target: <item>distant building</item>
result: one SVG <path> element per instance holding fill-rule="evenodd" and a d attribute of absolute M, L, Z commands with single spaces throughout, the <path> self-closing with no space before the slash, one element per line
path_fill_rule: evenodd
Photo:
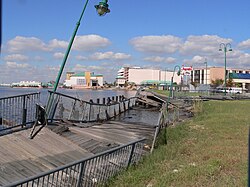
<path fill-rule="evenodd" d="M 206 68 L 194 68 L 192 69 L 190 77 L 192 82 L 194 82 L 198 84 L 210 84 L 217 79 L 221 79 L 224 80 L 225 75 L 225 71 L 224 67 L 208 67 L 206 71 Z M 231 68 L 227 68 L 226 72 L 227 76 L 227 81 L 230 77 L 231 78 L 233 82 L 238 84 L 244 89 L 246 89 L 250 91 L 250 69 L 241 69 Z"/>
<path fill-rule="evenodd" d="M 120 69 L 117 74 L 116 83 L 119 86 L 123 86 L 126 84 L 125 83 L 138 85 L 153 84 L 159 85 L 160 84 L 164 85 L 165 84 L 170 84 L 171 78 L 173 76 L 173 72 L 171 71 L 165 71 L 154 69 L 146 69 L 138 67 L 124 67 Z M 181 77 L 176 75 L 177 74 L 175 71 L 174 75 L 175 74 L 173 82 L 175 82 L 178 84 L 182 83 L 181 82 Z"/>
<path fill-rule="evenodd" d="M 70 80 L 70 77 L 76 73 L 73 72 L 67 72 L 66 75 L 66 80 Z"/>
<path fill-rule="evenodd" d="M 94 74 L 93 72 L 89 72 L 79 73 L 75 74 L 74 72 L 68 72 L 66 75 L 66 79 L 64 84 L 66 87 L 79 88 L 89 88 L 94 87 L 103 86 L 103 75 L 99 74 Z"/>
<path fill-rule="evenodd" d="M 42 83 L 41 82 L 33 81 L 21 81 L 17 83 L 13 83 L 12 82 L 11 87 L 40 87 L 38 88 L 42 87 Z"/>

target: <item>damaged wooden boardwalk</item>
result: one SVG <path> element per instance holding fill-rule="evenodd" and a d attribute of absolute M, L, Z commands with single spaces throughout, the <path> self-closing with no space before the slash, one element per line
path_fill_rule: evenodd
<path fill-rule="evenodd" d="M 83 123 L 73 124 L 62 122 L 51 125 L 44 129 L 32 140 L 28 138 L 30 130 L 27 130 L 5 136 L 0 137 L 0 184 L 1 186 L 6 185 L 55 168 L 59 167 L 77 160 L 79 160 L 115 147 L 126 144 L 134 140 L 140 139 L 143 137 L 147 137 L 147 142 L 151 142 L 155 131 L 155 126 L 140 123 L 136 124 L 116 121 L 108 121 L 110 122 L 85 124 Z M 58 129 L 59 126 L 67 126 L 63 132 L 53 132 L 54 129 Z"/>
<path fill-rule="evenodd" d="M 143 106 L 135 106 L 136 103 L 135 98 L 112 103 L 107 105 L 103 104 L 85 102 L 73 97 L 66 96 L 61 94 L 58 98 L 57 104 L 58 108 L 55 113 L 55 118 L 49 118 L 54 120 L 33 139 L 28 138 L 31 130 L 23 130 L 19 132 L 0 137 L 0 186 L 4 186 L 30 177 L 71 163 L 92 156 L 97 155 L 103 152 L 143 139 L 143 143 L 141 147 L 145 147 L 141 154 L 144 154 L 150 150 L 161 114 L 159 110 L 162 103 L 166 101 L 166 98 L 154 97 L 152 94 L 143 96 L 138 100 Z M 97 167 L 103 167 L 110 171 L 110 161 L 122 157 L 118 154 L 114 154 L 109 160 L 108 158 L 109 163 L 100 165 Z M 128 158 L 123 158 L 117 166 L 126 165 Z M 175 107 L 178 105 L 183 105 L 183 101 L 178 101 L 176 104 L 171 103 L 171 107 Z M 187 117 L 185 113 L 183 114 L 178 112 L 178 119 Z M 121 154 L 133 152 L 126 148 Z M 103 169 L 100 168 L 95 171 L 100 170 L 99 172 L 103 173 Z M 99 118 L 99 122 L 90 122 Z M 182 109 L 179 106 L 177 108 Z"/>

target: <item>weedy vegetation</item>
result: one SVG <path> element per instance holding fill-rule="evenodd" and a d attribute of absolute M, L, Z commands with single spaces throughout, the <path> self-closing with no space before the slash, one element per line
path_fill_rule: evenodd
<path fill-rule="evenodd" d="M 183 186 L 187 187 L 202 186 L 233 186 L 247 186 L 248 154 L 248 132 L 250 121 L 250 101 L 208 101 L 201 103 L 196 103 L 195 109 L 196 115 L 190 120 L 177 125 L 173 127 L 168 127 L 167 132 L 167 145 L 162 144 L 161 139 L 163 139 L 162 135 L 159 136 L 158 145 L 152 154 L 148 155 L 136 166 L 131 167 L 115 178 L 111 180 L 108 186 L 135 186 L 139 187 L 170 186 Z"/>

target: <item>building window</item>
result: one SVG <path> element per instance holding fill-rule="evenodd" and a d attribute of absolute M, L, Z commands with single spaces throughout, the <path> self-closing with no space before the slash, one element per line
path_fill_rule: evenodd
<path fill-rule="evenodd" d="M 204 84 L 204 70 L 202 70 L 201 77 L 201 83 Z"/>
<path fill-rule="evenodd" d="M 77 85 L 85 85 L 86 84 L 86 80 L 84 79 L 77 79 Z"/>
<path fill-rule="evenodd" d="M 200 83 L 200 70 L 195 70 L 194 73 L 194 82 L 196 82 Z"/>

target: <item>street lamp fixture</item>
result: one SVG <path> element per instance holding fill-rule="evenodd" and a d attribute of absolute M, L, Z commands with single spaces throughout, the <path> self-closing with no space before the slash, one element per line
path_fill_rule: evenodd
<path fill-rule="evenodd" d="M 84 13 L 88 4 L 89 0 L 86 0 L 85 4 L 82 11 L 79 19 L 77 23 L 71 38 L 68 45 L 66 52 L 65 52 L 63 60 L 54 85 L 52 94 L 50 94 L 45 110 L 46 112 L 46 118 L 48 117 L 52 117 L 50 116 L 52 113 L 52 107 L 54 100 L 54 94 L 57 90 L 59 82 L 68 58 L 70 51 L 76 35 L 82 19 Z M 110 12 L 110 11 L 108 7 L 110 6 L 107 4 L 108 0 L 103 0 L 97 5 L 95 5 L 96 10 L 99 16 L 104 16 L 105 14 Z M 35 126 L 34 124 L 33 129 L 30 135 L 30 137 L 31 139 L 35 137 L 38 133 L 46 124 L 42 124 L 36 132 L 34 132 Z"/>
<path fill-rule="evenodd" d="M 170 90 L 168 99 L 167 104 L 167 110 L 168 112 L 168 107 L 170 99 L 170 97 L 173 97 L 173 92 L 172 94 L 173 90 L 173 82 L 174 76 L 176 69 L 177 68 L 178 68 L 177 75 L 180 76 L 181 68 L 180 66 L 176 65 L 174 68 L 173 74 L 171 78 Z"/>
<path fill-rule="evenodd" d="M 99 16 L 104 16 L 105 14 L 110 12 L 109 5 L 107 4 L 108 0 L 104 0 L 100 2 L 99 1 L 99 5 L 95 5 L 96 10 Z"/>
<path fill-rule="evenodd" d="M 226 66 L 226 61 L 227 55 L 226 55 L 228 51 L 232 51 L 231 44 L 230 43 L 224 44 L 226 43 L 221 43 L 220 46 L 219 51 L 224 51 L 224 56 L 225 68 L 224 83 L 224 93 L 226 96 L 226 81 L 227 77 Z"/>

